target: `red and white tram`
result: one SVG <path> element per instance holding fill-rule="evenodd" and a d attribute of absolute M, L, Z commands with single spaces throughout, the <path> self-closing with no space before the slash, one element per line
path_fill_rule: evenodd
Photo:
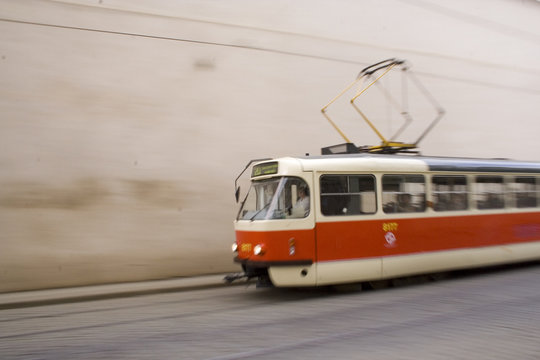
<path fill-rule="evenodd" d="M 242 265 L 245 278 L 257 277 L 261 283 L 270 282 L 276 286 L 316 286 L 381 280 L 406 276 L 540 259 L 540 163 L 503 160 L 431 157 L 395 154 L 402 152 L 411 152 L 440 119 L 445 112 L 410 72 L 409 65 L 403 60 L 389 59 L 367 67 L 361 71 L 356 80 L 320 110 L 347 143 L 322 149 L 322 156 L 290 157 L 256 161 L 252 168 L 250 190 L 242 203 L 235 223 L 236 241 L 233 245 L 236 261 Z M 409 76 L 419 92 L 436 111 L 434 119 L 414 143 L 406 144 L 387 140 L 354 101 L 393 69 L 400 69 L 400 74 Z M 355 84 L 368 84 L 360 87 L 348 102 L 381 140 L 381 146 L 355 147 L 329 116 L 327 110 L 340 96 L 346 96 Z M 406 101 L 397 113 L 405 120 L 403 126 L 391 139 L 395 137 L 413 121 Z M 398 102 L 385 91 L 389 103 L 395 106 Z M 407 83 L 403 82 L 403 89 L 407 89 Z"/>
<path fill-rule="evenodd" d="M 496 160 L 373 154 L 341 154 L 331 155 L 281 158 L 256 162 L 252 168 L 250 190 L 242 203 L 235 223 L 236 241 L 233 247 L 236 262 L 241 264 L 245 276 L 285 287 L 316 286 L 380 280 L 412 275 L 540 259 L 540 163 Z"/>

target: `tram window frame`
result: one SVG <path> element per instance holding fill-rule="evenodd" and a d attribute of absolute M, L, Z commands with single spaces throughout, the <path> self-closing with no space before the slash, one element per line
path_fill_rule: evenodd
<path fill-rule="evenodd" d="M 377 184 L 376 177 L 371 174 L 324 174 L 319 177 L 320 193 L 320 208 L 322 215 L 327 216 L 343 216 L 366 215 L 371 215 L 377 213 Z"/>
<path fill-rule="evenodd" d="M 504 177 L 500 175 L 479 175 L 474 178 L 474 202 L 477 209 L 482 210 L 493 210 L 504 209 L 506 205 L 505 193 L 506 193 Z"/>
<path fill-rule="evenodd" d="M 467 177 L 464 175 L 433 175 L 431 180 L 433 201 L 433 210 L 437 212 L 456 211 L 461 211 L 468 210 L 469 206 L 469 191 Z"/>
<path fill-rule="evenodd" d="M 427 193 L 426 178 L 423 174 L 383 174 L 382 179 L 382 203 L 384 213 L 420 213 L 426 211 L 426 195 Z M 421 185 L 422 189 L 415 189 L 417 185 Z"/>
<path fill-rule="evenodd" d="M 299 219 L 308 217 L 311 211 L 310 190 L 309 184 L 303 178 L 295 176 L 277 176 L 271 178 L 252 181 L 251 186 L 241 207 L 237 216 L 237 220 L 270 220 L 293 219 Z M 297 194 L 302 187 L 306 196 L 304 201 L 309 205 L 307 209 L 303 208 L 302 203 L 298 204 L 299 199 Z"/>
<path fill-rule="evenodd" d="M 538 178 L 534 176 L 515 176 L 507 183 L 508 191 L 512 206 L 518 208 L 534 208 L 539 206 L 539 195 L 540 190 L 539 187 L 540 183 Z M 527 185 L 532 185 L 531 187 L 527 187 Z"/>

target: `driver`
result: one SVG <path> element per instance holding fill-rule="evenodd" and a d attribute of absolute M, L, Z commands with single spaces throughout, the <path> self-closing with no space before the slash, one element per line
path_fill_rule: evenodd
<path fill-rule="evenodd" d="M 310 202 L 307 187 L 304 185 L 299 187 L 298 192 L 298 198 L 296 202 L 290 211 L 290 216 L 294 218 L 300 218 L 305 217 L 309 214 L 310 206 Z"/>

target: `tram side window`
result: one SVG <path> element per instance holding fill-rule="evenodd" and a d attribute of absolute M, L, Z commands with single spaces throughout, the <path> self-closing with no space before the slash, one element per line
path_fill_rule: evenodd
<path fill-rule="evenodd" d="M 521 177 L 516 177 L 510 182 L 508 184 L 509 189 L 513 202 L 517 208 L 523 208 L 538 207 L 538 183 L 536 177 L 529 177 L 523 176 Z"/>
<path fill-rule="evenodd" d="M 449 211 L 466 210 L 468 207 L 468 198 L 466 176 L 461 176 L 436 175 L 432 177 L 433 193 L 433 209 L 436 211 Z"/>
<path fill-rule="evenodd" d="M 324 175 L 320 177 L 321 199 L 321 211 L 323 215 L 328 216 L 349 215 L 372 214 L 376 212 L 375 179 L 373 175 Z"/>
<path fill-rule="evenodd" d="M 504 199 L 504 182 L 502 176 L 492 176 L 487 175 L 483 176 L 477 176 L 475 180 L 475 202 L 478 209 L 500 209 L 505 207 Z"/>
<path fill-rule="evenodd" d="M 383 211 L 386 213 L 402 213 L 421 212 L 425 211 L 426 196 L 425 193 L 425 180 L 423 175 L 383 175 L 382 182 Z"/>

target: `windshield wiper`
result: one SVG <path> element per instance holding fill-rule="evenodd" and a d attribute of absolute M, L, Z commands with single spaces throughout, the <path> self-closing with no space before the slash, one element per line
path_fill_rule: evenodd
<path fill-rule="evenodd" d="M 269 202 L 262 208 L 255 213 L 255 214 L 248 220 L 253 221 L 256 216 L 261 212 L 269 207 L 272 201 Z"/>

